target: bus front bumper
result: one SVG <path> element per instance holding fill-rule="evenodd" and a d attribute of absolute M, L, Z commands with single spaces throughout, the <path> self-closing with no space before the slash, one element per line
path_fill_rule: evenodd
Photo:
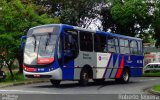
<path fill-rule="evenodd" d="M 59 68 L 58 68 L 54 70 L 49 72 L 38 72 L 40 73 L 36 72 L 28 72 L 23 70 L 23 72 L 25 76 L 25 77 L 30 78 L 45 78 L 57 80 L 62 80 L 62 70 Z"/>

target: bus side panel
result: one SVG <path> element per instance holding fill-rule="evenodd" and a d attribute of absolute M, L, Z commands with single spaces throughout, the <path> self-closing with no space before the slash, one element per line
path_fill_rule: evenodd
<path fill-rule="evenodd" d="M 144 68 L 131 68 L 131 76 L 133 77 L 137 77 L 142 76 L 142 69 Z"/>
<path fill-rule="evenodd" d="M 74 78 L 74 61 L 73 60 L 68 62 L 62 66 L 62 76 L 63 74 L 62 79 L 65 80 L 73 80 Z"/>
<path fill-rule="evenodd" d="M 131 55 L 127 55 L 129 56 L 125 56 L 125 66 L 131 67 L 130 68 L 130 73 L 131 77 L 135 77 L 142 76 L 143 62 L 144 57 L 143 56 Z"/>
<path fill-rule="evenodd" d="M 119 69 L 122 69 L 119 67 L 124 67 L 119 65 L 121 64 L 121 63 L 124 55 L 120 54 L 113 54 L 113 63 L 112 61 L 113 65 L 112 72 L 110 74 L 109 78 L 116 78 L 117 73 L 118 75 Z"/>
<path fill-rule="evenodd" d="M 110 53 L 97 53 L 97 64 L 96 68 L 97 66 L 96 71 L 96 77 L 95 78 L 99 79 L 103 78 L 107 78 L 106 77 L 108 78 L 109 76 L 107 77 L 107 76 L 108 74 L 108 72 L 110 76 L 111 69 L 110 67 L 113 67 L 112 64 L 113 63 L 111 59 L 112 58 L 112 54 Z M 107 75 L 105 74 L 107 73 Z"/>
<path fill-rule="evenodd" d="M 96 57 L 96 53 L 95 52 L 91 52 L 79 51 L 79 53 L 78 57 L 74 60 L 75 66 L 74 70 L 75 74 L 74 72 L 74 78 L 75 80 L 79 80 L 80 79 L 80 75 L 82 68 L 86 66 L 87 65 L 91 67 L 93 72 L 93 77 L 95 80 L 96 76 L 96 64 L 97 66 Z"/>

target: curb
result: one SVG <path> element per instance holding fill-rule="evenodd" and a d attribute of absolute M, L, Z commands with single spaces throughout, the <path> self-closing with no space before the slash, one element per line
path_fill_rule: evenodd
<path fill-rule="evenodd" d="M 0 88 L 10 87 L 15 86 L 25 85 L 30 84 L 41 83 L 45 82 L 49 82 L 49 80 L 41 80 L 39 81 L 25 81 L 27 82 L 23 81 L 25 82 L 13 83 L 9 84 L 0 86 Z"/>

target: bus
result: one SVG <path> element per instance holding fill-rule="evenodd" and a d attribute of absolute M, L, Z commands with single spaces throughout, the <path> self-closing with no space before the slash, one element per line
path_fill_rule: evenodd
<path fill-rule="evenodd" d="M 123 83 L 128 83 L 131 76 L 132 77 L 138 77 L 142 75 L 143 65 L 143 58 L 144 60 L 143 52 L 142 39 L 138 38 L 121 35 L 102 31 L 95 31 L 88 29 L 78 27 L 64 24 L 46 24 L 48 25 L 43 25 L 31 28 L 29 30 L 27 34 L 24 49 L 24 53 L 23 72 L 26 78 L 45 78 L 49 79 L 51 83 L 55 86 L 59 85 L 61 81 L 68 80 L 73 80 L 78 81 L 82 85 L 87 85 L 91 79 L 97 82 L 102 82 L 106 79 L 115 79 L 115 81 Z"/>

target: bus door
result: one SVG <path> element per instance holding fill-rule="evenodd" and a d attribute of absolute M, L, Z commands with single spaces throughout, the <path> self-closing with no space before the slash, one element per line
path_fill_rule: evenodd
<path fill-rule="evenodd" d="M 78 35 L 76 31 L 68 30 L 67 30 L 61 35 L 63 35 L 62 38 L 63 38 L 62 42 L 63 40 L 62 47 L 63 45 L 62 50 L 63 54 L 62 59 L 63 66 L 62 67 L 63 75 L 63 79 L 73 79 L 74 77 L 74 59 L 77 57 L 78 53 L 78 44 L 77 46 L 78 40 Z"/>

